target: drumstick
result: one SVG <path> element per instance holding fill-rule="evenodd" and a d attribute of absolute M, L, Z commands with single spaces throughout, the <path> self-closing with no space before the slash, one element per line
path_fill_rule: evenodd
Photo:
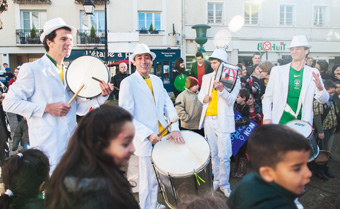
<path fill-rule="evenodd" d="M 101 83 L 102 81 L 101 80 L 97 78 L 92 76 L 92 79 L 97 81 Z M 114 86 L 113 86 L 115 89 L 119 91 L 120 89 Z"/>
<path fill-rule="evenodd" d="M 85 85 L 86 84 L 82 84 L 80 88 L 78 90 L 70 100 L 68 103 L 70 105 L 75 98 L 83 88 Z"/>
<path fill-rule="evenodd" d="M 176 116 L 174 117 L 173 117 L 170 123 L 161 131 L 157 134 L 157 136 L 161 136 L 169 126 L 178 121 L 180 119 Z"/>
<path fill-rule="evenodd" d="M 210 80 L 208 92 L 208 97 L 210 93 L 211 80 L 212 76 L 210 79 Z"/>

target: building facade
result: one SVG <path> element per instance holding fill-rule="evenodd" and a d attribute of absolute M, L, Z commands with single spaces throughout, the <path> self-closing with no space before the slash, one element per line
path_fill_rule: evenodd
<path fill-rule="evenodd" d="M 189 69 L 199 46 L 195 41 L 196 31 L 191 27 L 198 24 L 206 24 L 212 27 L 207 30 L 208 41 L 204 46 L 206 51 L 205 56 L 209 56 L 215 48 L 225 48 L 229 55 L 231 64 L 242 62 L 250 64 L 253 52 L 258 52 L 262 53 L 262 61 L 267 60 L 276 63 L 278 59 L 289 55 L 288 47 L 293 36 L 300 34 L 306 35 L 312 46 L 310 56 L 317 60 L 324 59 L 330 63 L 330 68 L 336 63 L 340 63 L 340 25 L 339 0 L 241 0 L 237 1 L 229 0 L 125 0 L 92 0 L 96 7 L 92 16 L 85 15 L 83 4 L 86 0 L 9 0 L 8 5 L 8 10 L 2 13 L 0 17 L 4 28 L 0 30 L 0 56 L 1 70 L 3 71 L 3 63 L 8 63 L 12 70 L 17 66 L 40 58 L 45 52 L 39 38 L 43 25 L 47 20 L 57 17 L 61 17 L 69 24 L 77 28 L 77 36 L 74 40 L 74 47 L 71 56 L 65 60 L 66 64 L 83 55 L 91 55 L 96 56 L 104 60 L 105 26 L 105 16 L 104 3 L 107 1 L 107 11 L 106 15 L 108 32 L 108 64 L 123 60 L 127 60 L 137 42 L 148 44 L 158 57 L 154 62 L 153 73 L 159 76 L 168 90 L 172 92 L 171 78 L 175 60 L 181 56 L 186 62 Z M 113 76 L 116 71 L 116 67 L 109 67 Z M 133 66 L 130 65 L 129 71 L 133 73 Z"/>

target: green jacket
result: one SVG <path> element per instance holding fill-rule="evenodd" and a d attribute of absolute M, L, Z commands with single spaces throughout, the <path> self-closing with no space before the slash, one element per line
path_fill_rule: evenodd
<path fill-rule="evenodd" d="M 194 62 L 191 67 L 191 74 L 190 72 L 191 76 L 192 76 L 196 78 L 198 78 L 197 75 L 197 62 Z M 205 64 L 205 74 L 207 74 L 213 72 L 213 70 L 210 64 L 207 60 L 204 60 Z"/>
<path fill-rule="evenodd" d="M 269 183 L 263 180 L 259 174 L 249 173 L 242 180 L 236 187 L 232 192 L 227 202 L 228 206 L 232 209 L 294 209 L 298 209 L 293 201 L 299 196 L 287 190 L 275 183 Z"/>

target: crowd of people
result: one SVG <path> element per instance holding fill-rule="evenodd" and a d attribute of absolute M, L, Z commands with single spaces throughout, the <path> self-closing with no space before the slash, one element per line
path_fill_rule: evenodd
<path fill-rule="evenodd" d="M 46 22 L 40 38 L 47 53 L 37 61 L 25 64 L 15 71 L 8 90 L 5 85 L 0 86 L 2 102 L 0 111 L 1 119 L 0 164 L 6 192 L 0 198 L 0 208 L 22 208 L 52 209 L 67 208 L 132 208 L 153 209 L 166 207 L 158 202 L 159 184 L 151 158 L 152 148 L 165 136 L 180 146 L 186 143 L 180 130 L 190 130 L 205 137 L 210 146 L 213 180 L 210 191 L 205 194 L 184 197 L 179 200 L 178 208 L 303 208 L 297 198 L 303 193 L 312 173 L 325 180 L 335 177 L 327 162 L 335 132 L 340 132 L 340 65 L 335 65 L 328 74 L 328 62 L 318 59 L 313 68 L 314 60 L 308 56 L 311 47 L 304 35 L 293 36 L 290 48 L 291 60 L 280 60 L 278 67 L 268 61 L 261 62 L 261 53 L 255 53 L 249 66 L 239 62 L 237 73 L 226 75 L 234 81 L 232 88 L 227 88 L 221 80 L 216 79 L 220 66 L 230 64 L 228 55 L 225 50 L 215 49 L 207 61 L 201 52 L 196 54 L 196 61 L 188 72 L 182 57 L 176 60 L 173 81 L 180 80 L 175 87 L 175 105 L 171 100 L 160 78 L 150 73 L 156 55 L 144 44 L 138 44 L 129 58 L 137 70 L 131 75 L 126 74 L 127 64 L 119 65 L 119 73 L 110 81 L 114 84 L 103 81 L 99 83 L 101 94 L 95 98 L 87 99 L 78 97 L 72 102 L 73 92 L 66 88 L 64 58 L 70 55 L 76 30 L 58 17 Z M 309 164 L 311 145 L 302 134 L 283 125 L 294 120 L 306 121 L 315 127 L 315 137 L 321 151 L 327 154 L 327 161 L 315 159 Z M 14 136 L 13 151 L 17 150 L 20 141 L 24 149 L 11 157 L 4 163 L 6 143 L 11 137 L 7 127 L 6 112 L 17 114 L 20 122 Z M 139 169 L 139 204 L 132 193 L 133 182 L 129 182 L 121 168 L 127 166 L 132 153 L 138 157 Z M 258 126 L 233 157 L 232 152 L 232 134 L 240 127 L 247 126 L 252 122 Z M 112 92 L 119 101 L 119 105 L 103 104 Z M 244 179 L 232 190 L 229 177 Z M 227 202 L 217 194 L 218 189 L 229 199 Z M 84 115 L 80 122 L 76 122 L 76 115 Z M 252 173 L 248 168 L 251 164 Z M 180 121 L 172 120 L 178 117 Z M 240 117 L 235 119 L 237 113 Z M 231 165 L 234 160 L 233 170 Z"/>

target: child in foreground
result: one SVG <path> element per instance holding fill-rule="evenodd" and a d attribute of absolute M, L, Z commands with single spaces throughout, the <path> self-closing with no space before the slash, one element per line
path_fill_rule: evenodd
<path fill-rule="evenodd" d="M 67 149 L 53 173 L 49 184 L 46 190 L 46 201 L 48 209 L 99 209 L 103 208 L 126 209 L 138 209 L 139 205 L 132 194 L 130 185 L 120 168 L 127 165 L 130 157 L 135 150 L 134 146 L 132 142 L 134 137 L 135 131 L 131 114 L 119 106 L 103 104 L 101 107 L 89 112 L 80 122 L 75 132 L 71 138 Z"/>
<path fill-rule="evenodd" d="M 229 207 L 233 209 L 245 209 L 249 208 L 256 209 L 264 208 L 267 209 L 288 208 L 297 209 L 294 201 L 304 190 L 306 184 L 310 181 L 311 173 L 307 166 L 307 162 L 310 154 L 310 144 L 302 135 L 287 127 L 282 125 L 266 125 L 255 130 L 248 140 L 248 153 L 254 172 L 250 173 L 244 177 L 242 181 L 236 186 L 227 202 Z"/>
<path fill-rule="evenodd" d="M 6 191 L 4 195 L 0 196 L 0 209 L 44 209 L 43 199 L 38 198 L 39 194 L 44 190 L 45 184 L 48 180 L 49 176 L 49 163 L 48 159 L 44 153 L 39 150 L 34 149 L 30 149 L 12 156 L 5 164 L 2 169 L 2 176 Z"/>

